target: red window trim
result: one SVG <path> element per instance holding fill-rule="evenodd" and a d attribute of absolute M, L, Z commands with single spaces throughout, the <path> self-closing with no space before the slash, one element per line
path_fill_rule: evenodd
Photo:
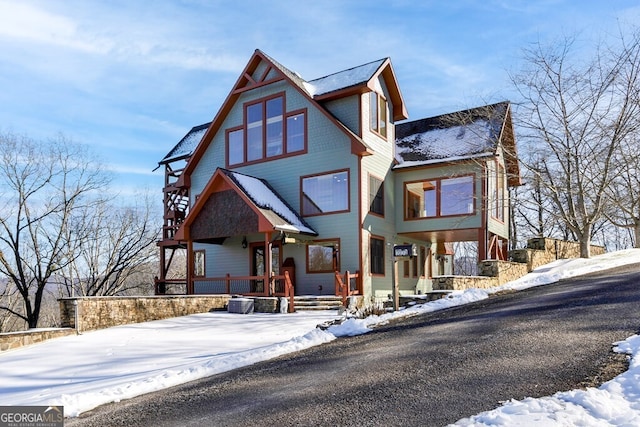
<path fill-rule="evenodd" d="M 385 105 L 388 106 L 388 102 L 386 98 L 381 94 L 375 91 L 371 91 L 369 94 L 369 105 L 370 103 L 369 112 L 370 117 L 368 121 L 369 123 L 369 130 L 376 135 L 381 138 L 387 141 L 389 136 L 389 114 L 386 114 L 385 127 L 386 131 L 386 135 L 383 135 L 380 131 L 381 126 L 380 125 L 381 122 L 380 117 L 380 107 L 379 103 L 381 98 L 385 101 Z M 372 124 L 371 111 L 371 99 L 373 94 L 376 94 L 375 100 L 376 98 L 377 129 L 373 129 L 371 125 Z"/>
<path fill-rule="evenodd" d="M 330 215 L 350 212 L 351 190 L 351 184 L 350 169 L 339 169 L 336 170 L 313 174 L 309 175 L 305 175 L 300 177 L 300 182 L 299 191 L 300 209 L 301 215 L 305 217 Z M 308 214 L 304 212 L 304 202 L 303 183 L 304 179 L 319 176 L 329 175 L 332 174 L 341 173 L 346 171 L 347 175 L 347 209 L 344 210 L 334 211 L 323 213 L 316 213 Z"/>
<path fill-rule="evenodd" d="M 477 205 L 476 182 L 475 173 L 470 173 L 468 174 L 438 177 L 403 182 L 404 214 L 404 221 L 439 219 L 440 218 L 468 217 L 477 215 Z M 473 193 L 472 197 L 473 203 L 473 212 L 469 213 L 446 215 L 441 215 L 441 181 L 449 179 L 468 177 L 468 176 L 472 177 L 472 183 Z M 423 182 L 436 182 L 436 211 L 437 215 L 421 217 L 408 217 L 408 197 L 407 184 L 420 183 Z"/>
<path fill-rule="evenodd" d="M 243 103 L 243 124 L 227 129 L 225 133 L 225 164 L 227 168 L 231 168 L 260 163 L 299 155 L 306 154 L 308 150 L 308 141 L 307 108 L 303 108 L 295 110 L 287 111 L 287 105 L 286 92 L 282 91 L 268 96 Z M 283 153 L 275 156 L 267 156 L 266 126 L 263 124 L 262 129 L 262 157 L 251 161 L 247 160 L 248 150 L 247 113 L 247 108 L 253 105 L 262 104 L 262 109 L 263 123 L 266 119 L 266 104 L 269 100 L 282 97 L 283 101 L 283 127 L 282 131 L 283 135 Z M 300 114 L 304 115 L 304 134 L 303 149 L 298 151 L 292 152 L 287 152 L 287 119 Z M 238 163 L 229 163 L 229 133 L 241 129 L 243 130 L 243 161 Z"/>
<path fill-rule="evenodd" d="M 494 206 L 491 207 L 491 218 L 503 224 L 505 223 L 505 218 L 504 214 L 506 190 L 504 188 L 504 184 L 506 180 L 505 173 L 505 167 L 496 160 L 495 161 L 495 170 L 494 195 L 493 193 L 494 201 Z M 503 176 L 502 182 L 503 186 L 502 193 L 502 203 L 499 199 L 499 180 L 498 176 Z"/>
<path fill-rule="evenodd" d="M 331 242 L 336 243 L 337 249 L 336 270 L 340 272 L 340 238 L 329 238 L 325 239 L 318 239 L 313 241 L 312 244 L 326 242 Z M 315 271 L 309 269 L 309 253 L 308 248 L 311 244 L 307 246 L 306 255 L 306 274 L 319 274 L 334 273 L 334 269 L 328 270 L 319 270 Z"/>

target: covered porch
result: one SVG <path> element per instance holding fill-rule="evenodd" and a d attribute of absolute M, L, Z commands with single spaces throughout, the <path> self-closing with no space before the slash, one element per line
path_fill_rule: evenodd
<path fill-rule="evenodd" d="M 290 310 L 293 310 L 293 298 L 296 293 L 296 258 L 299 264 L 303 263 L 307 245 L 313 244 L 318 235 L 276 192 L 266 181 L 233 171 L 218 169 L 200 194 L 174 237 L 184 243 L 186 250 L 186 267 L 185 294 L 217 294 L 240 295 L 251 297 L 287 297 L 290 301 Z M 335 271 L 334 295 L 340 295 L 345 301 L 348 296 L 363 292 L 358 273 L 342 273 Z M 329 290 L 325 280 L 324 295 Z"/>

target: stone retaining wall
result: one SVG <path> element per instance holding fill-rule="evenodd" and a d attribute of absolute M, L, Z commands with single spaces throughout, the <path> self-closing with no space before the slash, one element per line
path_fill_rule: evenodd
<path fill-rule="evenodd" d="M 125 324 L 136 323 L 182 316 L 193 314 L 226 309 L 230 295 L 183 295 L 179 296 L 117 297 L 88 297 L 64 298 L 59 300 L 61 323 L 63 327 L 75 328 L 75 309 L 77 303 L 79 331 L 85 331 L 101 329 Z"/>
<path fill-rule="evenodd" d="M 473 288 L 485 289 L 498 286 L 498 278 L 494 277 L 468 276 L 437 276 L 432 279 L 433 290 L 463 290 Z"/>
<path fill-rule="evenodd" d="M 522 263 L 527 266 L 528 271 L 532 271 L 540 266 L 547 264 L 556 260 L 557 259 L 553 253 L 540 250 L 526 248 L 528 249 L 519 249 L 508 252 L 510 257 L 514 262 Z"/>
<path fill-rule="evenodd" d="M 529 272 L 527 265 L 522 263 L 508 261 L 494 260 L 486 260 L 479 263 L 479 275 L 489 277 L 496 278 L 497 287 L 499 286 L 519 278 L 525 275 Z"/>
<path fill-rule="evenodd" d="M 50 339 L 76 334 L 75 329 L 69 328 L 51 328 L 49 329 L 34 329 L 25 331 L 5 333 L 0 334 L 0 352 L 15 349 L 24 346 L 38 343 Z"/>
<path fill-rule="evenodd" d="M 432 282 L 433 290 L 464 290 L 470 288 L 488 288 L 502 285 L 520 278 L 538 267 L 559 259 L 580 258 L 580 242 L 570 242 L 548 238 L 534 238 L 528 240 L 526 249 L 515 250 L 509 252 L 511 261 L 493 260 L 485 260 L 479 263 L 478 268 L 479 276 L 445 276 L 433 277 Z M 592 245 L 591 252 L 593 256 L 605 253 L 604 247 Z"/>
<path fill-rule="evenodd" d="M 561 259 L 580 258 L 580 242 L 572 242 L 549 238 L 532 238 L 527 241 L 527 248 L 544 251 L 550 254 L 555 259 Z M 601 255 L 605 253 L 605 249 L 601 246 L 591 245 L 591 256 Z"/>

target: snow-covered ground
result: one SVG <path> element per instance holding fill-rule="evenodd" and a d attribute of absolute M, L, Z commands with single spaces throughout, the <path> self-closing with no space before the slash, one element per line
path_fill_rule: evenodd
<path fill-rule="evenodd" d="M 372 316 L 365 319 L 351 319 L 323 331 L 315 325 L 337 318 L 337 312 L 278 314 L 250 314 L 208 313 L 117 327 L 52 340 L 0 354 L 0 401 L 2 405 L 64 405 L 65 416 L 76 416 L 97 406 L 169 387 L 328 342 L 338 337 L 362 334 L 392 319 L 429 312 L 486 298 L 491 294 L 506 289 L 522 289 L 621 265 L 640 262 L 640 248 L 606 254 L 591 259 L 561 260 L 542 267 L 518 280 L 494 289 L 456 292 L 450 297 L 380 316 Z M 622 426 L 640 425 L 640 337 L 635 335 L 615 345 L 616 350 L 630 355 L 631 361 L 629 370 L 598 388 L 561 392 L 549 397 L 508 402 L 498 408 L 457 422 L 461 426 L 547 426 L 551 425 Z"/>

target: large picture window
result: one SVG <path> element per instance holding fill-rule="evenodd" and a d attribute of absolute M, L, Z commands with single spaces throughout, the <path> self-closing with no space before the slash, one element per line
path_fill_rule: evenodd
<path fill-rule="evenodd" d="M 307 245 L 307 273 L 330 273 L 340 270 L 339 263 L 339 240 L 328 240 L 324 241 L 317 241 L 311 244 Z"/>
<path fill-rule="evenodd" d="M 349 175 L 348 171 L 339 171 L 325 174 L 303 177 L 301 186 L 302 190 L 302 214 L 306 216 L 349 211 Z"/>
<path fill-rule="evenodd" d="M 286 105 L 284 93 L 246 104 L 244 108 L 244 122 L 242 126 L 227 131 L 227 165 L 232 166 L 262 161 L 285 156 L 303 153 L 306 149 L 306 110 L 301 110 L 286 112 Z"/>
<path fill-rule="evenodd" d="M 405 195 L 406 205 L 405 218 L 410 219 L 473 214 L 475 210 L 474 177 L 471 174 L 467 176 L 436 179 L 425 181 L 413 182 L 405 184 Z"/>

